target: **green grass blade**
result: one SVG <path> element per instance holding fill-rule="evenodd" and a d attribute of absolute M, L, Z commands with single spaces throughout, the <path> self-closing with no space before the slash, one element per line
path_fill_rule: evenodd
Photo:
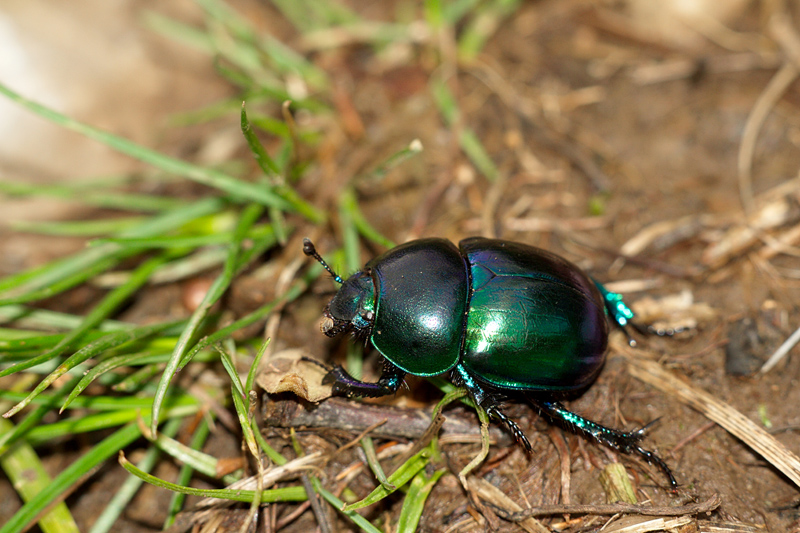
<path fill-rule="evenodd" d="M 257 163 L 266 176 L 268 176 L 274 185 L 283 181 L 280 175 L 280 169 L 269 155 L 253 130 L 247 116 L 245 103 L 243 103 L 241 108 L 240 119 L 240 128 Z M 281 212 L 274 208 L 269 208 L 269 215 L 277 236 L 278 240 L 281 244 L 285 244 L 288 238 L 285 226 L 285 221 Z"/>
<path fill-rule="evenodd" d="M 459 137 L 459 142 L 462 149 L 478 170 L 490 181 L 496 181 L 499 171 L 478 137 L 471 129 L 463 129 Z"/>
<path fill-rule="evenodd" d="M 114 356 L 100 362 L 91 367 L 81 378 L 80 382 L 74 387 L 60 408 L 61 413 L 96 379 L 100 376 L 113 369 L 138 363 L 141 364 L 141 360 L 149 360 L 154 356 L 148 352 L 138 353 L 125 354 Z M 166 363 L 167 356 L 165 354 L 164 359 Z"/>
<path fill-rule="evenodd" d="M 387 478 L 390 485 L 397 487 L 393 490 L 387 489 L 386 485 L 380 485 L 367 496 L 358 502 L 350 504 L 344 507 L 345 511 L 360 509 L 378 502 L 385 498 L 407 483 L 421 470 L 428 464 L 431 452 L 430 449 L 426 448 L 417 453 L 400 466 L 396 471 Z"/>
<path fill-rule="evenodd" d="M 181 463 L 190 467 L 191 469 L 211 478 L 216 479 L 220 478 L 219 469 L 219 459 L 215 457 L 188 446 L 161 432 L 154 441 L 155 445 L 168 455 Z M 226 484 L 230 484 L 238 480 L 241 476 L 229 475 L 221 477 Z"/>
<path fill-rule="evenodd" d="M 264 453 L 273 463 L 279 466 L 286 464 L 289 461 L 267 443 L 260 431 L 257 423 L 254 419 L 251 423 L 256 440 L 259 446 Z"/>
<path fill-rule="evenodd" d="M 219 245 L 229 243 L 233 237 L 233 232 L 227 231 L 202 235 L 182 236 L 172 236 L 137 238 L 107 238 L 94 240 L 91 244 L 96 246 L 108 243 L 113 243 L 125 246 L 127 248 L 147 249 L 168 248 L 197 248 L 205 246 Z M 247 234 L 245 238 L 254 239 L 261 239 L 274 233 L 274 229 L 268 224 L 255 225 Z"/>
<path fill-rule="evenodd" d="M 227 203 L 219 198 L 206 198 L 176 209 L 172 210 L 147 219 L 140 226 L 118 233 L 117 238 L 155 238 L 191 223 L 196 220 L 201 220 L 205 218 L 214 216 L 225 209 Z"/>
<path fill-rule="evenodd" d="M 190 443 L 191 448 L 198 451 L 202 448 L 210 432 L 210 427 L 207 417 L 203 417 L 200 421 Z M 175 522 L 175 518 L 182 508 L 186 497 L 184 493 L 175 492 L 173 496 L 163 528 L 165 530 Z M 186 486 L 189 484 L 194 473 L 194 469 L 188 464 L 183 464 L 176 480 L 176 484 Z"/>
<path fill-rule="evenodd" d="M 190 343 L 196 336 L 199 328 L 211 307 L 222 295 L 232 281 L 237 267 L 243 239 L 247 232 L 262 212 L 261 207 L 251 203 L 244 211 L 237 226 L 234 239 L 229 248 L 229 254 L 222 273 L 214 281 L 190 319 L 188 325 L 179 338 L 172 355 L 158 384 L 153 403 L 154 416 L 151 428 L 153 435 L 157 434 L 156 427 L 161 405 L 166 395 L 170 381 L 185 355 L 191 348 Z"/>
<path fill-rule="evenodd" d="M 482 0 L 453 0 L 455 1 L 448 2 L 443 6 L 442 13 L 443 18 L 446 23 L 452 26 L 459 24 L 462 20 L 462 19 L 475 10 Z"/>
<path fill-rule="evenodd" d="M 458 46 L 458 55 L 460 60 L 467 64 L 473 62 L 483 49 L 487 41 L 495 32 L 504 19 L 518 9 L 521 0 L 493 0 L 482 5 L 473 13 L 473 18 L 465 27 L 459 39 Z"/>
<path fill-rule="evenodd" d="M 240 127 L 256 162 L 264 173 L 264 174 L 273 179 L 280 177 L 280 169 L 269 155 L 253 130 L 247 116 L 246 107 L 244 102 L 241 107 L 240 120 Z"/>
<path fill-rule="evenodd" d="M 396 530 L 397 533 L 414 533 L 417 529 L 428 496 L 440 477 L 447 472 L 443 469 L 434 472 L 429 478 L 423 470 L 417 474 L 410 483 L 409 489 L 404 499 Z"/>
<path fill-rule="evenodd" d="M 240 502 L 252 502 L 256 491 L 248 490 L 214 489 L 198 489 L 174 484 L 141 471 L 120 453 L 119 462 L 127 471 L 148 483 L 161 488 L 190 495 L 212 498 L 216 498 Z M 262 503 L 273 503 L 281 501 L 303 501 L 307 499 L 303 486 L 264 490 L 260 495 Z"/>
<path fill-rule="evenodd" d="M 21 369 L 28 368 L 42 362 L 61 355 L 86 333 L 110 315 L 135 292 L 146 283 L 154 270 L 168 259 L 169 255 L 164 255 L 149 260 L 139 267 L 127 282 L 110 293 L 86 316 L 82 324 L 64 337 L 61 342 L 41 356 L 36 357 L 8 368 L 0 372 L 0 377 L 14 373 Z M 94 354 L 93 346 L 88 349 L 80 350 L 63 363 L 37 386 L 26 399 L 22 401 L 2 416 L 8 418 L 29 404 L 31 400 L 61 376 Z"/>
<path fill-rule="evenodd" d="M 15 489 L 25 502 L 32 500 L 36 495 L 53 482 L 38 457 L 32 446 L 23 442 L 15 444 L 12 448 L 0 454 L 0 466 L 5 472 Z M 77 525 L 64 502 L 60 502 L 37 521 L 43 533 L 64 533 L 79 532 Z M 0 419 L 0 436 L 13 431 L 13 424 L 9 421 Z"/>
<path fill-rule="evenodd" d="M 41 444 L 61 437 L 74 437 L 75 434 L 92 432 L 117 427 L 135 421 L 141 417 L 145 418 L 149 421 L 151 413 L 150 409 L 119 409 L 121 410 L 110 411 L 88 415 L 84 415 L 78 418 L 62 420 L 51 424 L 39 425 L 28 432 L 26 439 L 33 445 Z M 166 407 L 162 408 L 161 421 L 177 417 L 184 417 L 195 414 L 201 408 L 197 405 Z"/>
<path fill-rule="evenodd" d="M 260 41 L 261 47 L 270 59 L 273 66 L 279 71 L 285 74 L 290 73 L 299 74 L 308 85 L 316 91 L 322 91 L 327 89 L 330 85 L 326 72 L 315 65 L 300 54 L 293 50 L 277 39 L 269 35 L 262 35 Z"/>
<path fill-rule="evenodd" d="M 39 298 L 57 294 L 56 285 L 59 291 L 71 287 L 109 268 L 122 259 L 138 253 L 138 250 L 127 250 L 115 244 L 91 247 L 66 258 L 54 261 L 47 264 L 0 280 L 0 306 L 12 303 L 11 299 L 23 297 L 31 301 L 31 293 L 38 290 Z M 224 204 L 220 199 L 205 199 L 177 210 L 153 217 L 136 227 L 120 232 L 119 237 L 126 238 L 141 238 L 161 235 L 197 218 L 214 213 L 223 208 Z M 68 285 L 64 280 L 71 280 Z"/>
<path fill-rule="evenodd" d="M 48 221 L 17 221 L 10 224 L 11 229 L 21 232 L 34 233 L 42 235 L 84 237 L 94 237 L 122 231 L 134 227 L 142 222 L 142 217 L 107 219 L 97 220 L 63 221 L 54 222 Z"/>
<path fill-rule="evenodd" d="M 270 339 L 266 339 L 261 345 L 248 372 L 247 378 L 245 384 L 244 390 L 249 394 L 249 392 L 255 390 L 255 382 L 261 359 L 270 343 Z"/>
<path fill-rule="evenodd" d="M 285 295 L 259 308 L 247 315 L 225 327 L 220 329 L 199 341 L 184 357 L 178 366 L 178 370 L 182 369 L 196 354 L 212 345 L 221 341 L 240 329 L 244 328 L 264 318 L 270 314 L 279 306 L 294 300 L 304 292 L 307 286 L 307 281 L 293 284 Z"/>
<path fill-rule="evenodd" d="M 91 527 L 88 533 L 104 533 L 111 531 L 119 517 L 123 514 L 141 486 L 143 482 L 137 478 L 132 476 L 127 478 L 120 488 Z M 160 448 L 152 447 L 145 452 L 145 456 L 141 459 L 137 466 L 141 471 L 150 472 L 156 465 L 160 455 Z M 174 436 L 180 428 L 182 420 L 176 418 L 168 422 L 162 431 L 162 435 Z"/>
<path fill-rule="evenodd" d="M 340 25 L 357 23 L 359 19 L 356 13 L 348 9 L 338 2 L 331 0 L 272 0 L 272 2 L 293 25 L 302 33 L 317 29 Z"/>
<path fill-rule="evenodd" d="M 0 363 L 9 360 L 8 356 L 17 352 L 25 353 L 28 352 L 40 352 L 41 350 L 51 348 L 59 343 L 64 338 L 65 334 L 39 334 L 37 332 L 0 328 L 0 359 Z M 94 330 L 87 333 L 83 339 L 86 342 L 92 342 L 106 335 L 106 332 Z"/>
<path fill-rule="evenodd" d="M 150 383 L 152 378 L 161 373 L 168 359 L 168 355 L 163 364 L 154 364 L 146 365 L 128 376 L 118 383 L 112 386 L 112 390 L 119 392 L 134 392 Z"/>
<path fill-rule="evenodd" d="M 379 483 L 382 485 L 388 490 L 394 491 L 397 487 L 390 483 L 387 478 L 380 463 L 374 443 L 368 435 L 361 438 L 361 445 L 367 460 L 369 466 Z"/>
<path fill-rule="evenodd" d="M 459 143 L 462 150 L 479 171 L 485 175 L 490 181 L 496 180 L 499 172 L 478 138 L 472 130 L 462 127 L 459 134 Z M 444 82 L 436 80 L 432 86 L 433 96 L 442 115 L 448 125 L 456 124 L 460 119 L 461 114 L 455 97 Z"/>
<path fill-rule="evenodd" d="M 163 334 L 168 330 L 184 324 L 186 321 L 176 321 L 166 323 L 144 326 L 127 331 L 111 333 L 94 342 L 87 345 L 74 354 L 75 364 L 89 358 L 94 357 L 105 351 L 127 343 L 139 340 L 158 334 Z M 133 353 L 117 356 L 96 365 L 85 374 L 66 399 L 59 412 L 61 412 L 95 379 L 100 375 L 114 368 L 145 358 L 151 358 L 150 354 Z M 65 361 L 61 366 L 67 366 L 70 361 Z"/>
<path fill-rule="evenodd" d="M 96 411 L 114 411 L 122 409 L 140 410 L 145 411 L 152 407 L 152 398 L 131 396 L 118 397 L 106 396 L 87 396 L 79 397 L 73 401 L 69 409 L 86 409 Z M 67 385 L 49 394 L 41 394 L 30 404 L 40 406 L 46 406 L 51 409 L 55 409 L 61 400 L 78 380 L 81 376 L 76 376 L 73 383 L 68 381 Z M 171 408 L 193 406 L 199 405 L 198 400 L 189 394 L 182 394 L 178 396 L 170 396 L 165 403 L 165 406 Z M 12 401 L 18 401 L 25 397 L 27 393 L 0 389 L 0 399 Z"/>
<path fill-rule="evenodd" d="M 361 268 L 360 249 L 358 239 L 358 232 L 354 222 L 353 211 L 357 209 L 356 205 L 355 192 L 348 186 L 339 196 L 339 218 L 347 272 L 357 272 Z M 352 343 L 348 345 L 345 365 L 349 373 L 358 380 L 363 374 L 363 347 L 357 343 Z"/>
<path fill-rule="evenodd" d="M 87 249 L 63 260 L 48 264 L 46 269 L 41 271 L 42 275 L 36 277 L 28 283 L 15 286 L 11 285 L 5 293 L 0 294 L 0 306 L 19 304 L 40 300 L 54 296 L 88 280 L 111 268 L 124 258 L 134 255 L 137 251 L 129 250 L 123 250 L 116 246 L 105 246 L 93 250 Z M 1 281 L 0 285 L 7 285 Z"/>
<path fill-rule="evenodd" d="M 243 181 L 215 169 L 198 166 L 160 153 L 94 127 L 84 124 L 24 97 L 0 83 L 0 93 L 14 102 L 68 130 L 74 131 L 123 153 L 163 170 L 224 192 L 240 202 L 256 201 L 266 206 L 270 206 L 285 210 L 292 210 L 294 206 L 262 184 L 254 184 Z M 322 222 L 321 218 L 317 217 L 311 220 L 317 223 Z"/>
<path fill-rule="evenodd" d="M 320 481 L 316 477 L 310 476 L 310 479 L 315 491 L 319 494 L 335 508 L 351 520 L 366 533 L 383 533 L 377 528 L 366 519 L 354 511 L 344 511 L 345 503 L 323 487 Z"/>
<path fill-rule="evenodd" d="M 444 20 L 442 0 L 424 0 L 424 15 L 427 23 L 433 30 L 438 30 L 442 27 Z"/>
<path fill-rule="evenodd" d="M 95 206 L 128 211 L 149 212 L 155 212 L 173 210 L 184 206 L 187 202 L 181 199 L 132 193 L 97 190 L 98 185 L 95 181 L 85 182 L 77 182 L 64 185 L 60 184 L 50 183 L 45 187 L 40 184 L 33 184 L 25 182 L 18 182 L 0 181 L 0 192 L 10 196 L 20 196 L 53 197 Z"/>
<path fill-rule="evenodd" d="M 45 416 L 57 408 L 58 404 L 68 388 L 74 386 L 78 381 L 80 377 L 76 376 L 66 382 L 64 387 L 53 394 L 38 398 L 38 405 L 24 416 L 24 418 L 16 423 L 11 430 L 0 434 L 0 455 L 24 435 L 39 425 Z M 18 401 L 26 396 L 26 392 L 21 392 L 5 390 L 0 389 L 0 396 L 3 400 Z"/>
<path fill-rule="evenodd" d="M 95 446 L 89 452 L 84 454 L 59 474 L 48 486 L 29 501 L 9 520 L 0 529 L 0 533 L 19 533 L 25 529 L 54 501 L 61 495 L 85 479 L 87 474 L 102 463 L 141 436 L 139 429 L 135 423 L 118 430 Z"/>
<path fill-rule="evenodd" d="M 218 344 L 216 347 L 223 365 L 231 380 L 231 385 L 234 391 L 239 398 L 243 398 L 245 394 L 244 390 L 233 360 L 227 352 Z"/>
<path fill-rule="evenodd" d="M 223 263 L 227 254 L 225 248 L 215 247 L 199 249 L 195 252 L 185 257 L 171 262 L 159 268 L 154 274 L 151 280 L 153 284 L 163 284 L 182 280 L 189 278 Z"/>
<path fill-rule="evenodd" d="M 354 191 L 348 187 L 340 193 L 339 202 L 339 214 L 342 237 L 342 241 L 345 254 L 346 265 L 346 269 L 351 272 L 355 272 L 361 268 L 360 249 L 358 239 L 358 232 L 353 220 L 353 211 L 357 209 L 357 204 Z"/>
<path fill-rule="evenodd" d="M 16 326 L 34 329 L 61 329 L 68 330 L 77 327 L 81 322 L 83 317 L 46 310 L 37 309 L 16 305 L 0 306 L 0 322 L 7 323 L 14 322 Z M 130 328 L 133 324 L 112 320 L 107 320 L 98 326 L 99 331 L 111 331 Z"/>
<path fill-rule="evenodd" d="M 205 52 L 209 54 L 214 54 L 214 49 L 209 36 L 207 32 L 193 27 L 169 17 L 163 15 L 154 11 L 145 11 L 143 18 L 143 22 L 147 28 L 166 37 L 174 41 Z"/>
<path fill-rule="evenodd" d="M 340 199 L 340 205 L 342 210 L 346 212 L 353 225 L 358 232 L 367 239 L 383 247 L 389 249 L 394 247 L 395 243 L 376 230 L 369 222 L 359 207 L 355 192 L 352 188 L 348 188 L 342 192 Z M 357 265 L 352 271 L 358 270 L 361 265 Z"/>
<path fill-rule="evenodd" d="M 225 350 L 219 349 L 224 367 L 228 373 L 231 380 L 231 386 L 232 398 L 237 416 L 242 430 L 245 442 L 252 456 L 258 459 L 260 456 L 254 433 L 252 422 L 250 415 L 250 411 L 245 403 L 246 399 L 249 403 L 251 399 L 250 391 L 246 392 L 236 370 L 234 362 Z M 251 402 L 250 406 L 255 406 Z"/>
<path fill-rule="evenodd" d="M 392 169 L 414 156 L 420 154 L 423 150 L 423 145 L 419 139 L 414 139 L 404 148 L 398 151 L 393 154 L 374 169 L 369 172 L 363 179 L 373 181 L 378 181 L 384 178 L 388 173 Z"/>
<path fill-rule="evenodd" d="M 230 6 L 226 3 L 218 0 L 195 0 L 198 5 L 207 12 L 208 16 L 220 24 L 225 26 L 238 39 L 247 42 L 253 42 L 255 39 L 254 31 L 250 23 Z"/>

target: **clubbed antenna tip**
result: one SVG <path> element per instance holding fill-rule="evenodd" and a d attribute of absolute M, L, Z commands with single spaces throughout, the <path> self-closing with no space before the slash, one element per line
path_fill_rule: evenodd
<path fill-rule="evenodd" d="M 304 238 L 303 243 L 303 251 L 306 256 L 315 257 L 315 259 L 318 255 L 315 247 L 312 241 L 308 238 Z"/>
<path fill-rule="evenodd" d="M 341 284 L 343 283 L 343 279 L 331 269 L 331 268 L 318 253 L 313 243 L 310 239 L 306 238 L 303 241 L 303 251 L 306 256 L 312 257 L 322 265 L 330 274 L 336 282 Z"/>

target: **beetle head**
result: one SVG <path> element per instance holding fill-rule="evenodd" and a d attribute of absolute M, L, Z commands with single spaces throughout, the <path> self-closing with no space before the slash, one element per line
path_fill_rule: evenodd
<path fill-rule="evenodd" d="M 325 309 L 321 329 L 327 336 L 334 337 L 342 332 L 353 331 L 355 335 L 368 334 L 374 321 L 374 286 L 369 270 L 360 271 L 346 280 L 334 272 L 331 268 L 318 253 L 312 242 L 308 239 L 304 239 L 303 248 L 305 254 L 317 260 L 330 274 L 336 282 L 343 285 Z"/>
<path fill-rule="evenodd" d="M 369 271 L 360 271 L 344 281 L 340 289 L 325 309 L 321 329 L 328 337 L 333 337 L 343 332 L 352 331 L 356 334 L 367 333 L 371 328 L 374 321 L 374 285 Z"/>

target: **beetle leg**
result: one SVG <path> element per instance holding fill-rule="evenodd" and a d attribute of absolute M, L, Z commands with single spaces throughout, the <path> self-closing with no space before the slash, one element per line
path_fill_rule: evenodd
<path fill-rule="evenodd" d="M 528 453 L 532 453 L 532 446 L 524 433 L 517 424 L 500 410 L 499 406 L 495 405 L 491 405 L 484 408 L 489 416 L 495 418 L 506 425 L 506 426 L 516 439 L 525 449 Z"/>
<path fill-rule="evenodd" d="M 323 384 L 332 384 L 332 391 L 334 395 L 350 397 L 378 397 L 395 393 L 401 384 L 406 373 L 389 362 L 385 360 L 382 375 L 376 383 L 363 382 L 353 377 L 340 365 L 334 365 L 323 379 Z"/>
<path fill-rule="evenodd" d="M 514 421 L 506 416 L 500 409 L 498 397 L 485 390 L 461 365 L 457 365 L 454 370 L 453 377 L 459 384 L 466 388 L 475 403 L 481 406 L 489 416 L 498 420 L 506 426 L 515 438 L 530 454 L 532 447 L 525 434 Z"/>
<path fill-rule="evenodd" d="M 607 313 L 623 330 L 627 324 L 634 318 L 634 313 L 624 302 L 621 294 L 615 293 L 610 291 L 603 285 L 595 280 L 592 280 L 601 294 Z"/>
<path fill-rule="evenodd" d="M 630 432 L 624 432 L 603 426 L 569 411 L 560 402 L 539 400 L 531 397 L 532 401 L 548 419 L 560 424 L 575 434 L 594 440 L 611 448 L 627 454 L 637 454 L 649 463 L 658 467 L 665 473 L 673 490 L 677 488 L 677 482 L 667 464 L 657 455 L 653 452 L 643 448 L 638 444 L 644 437 L 652 423 L 638 430 Z"/>
<path fill-rule="evenodd" d="M 634 313 L 623 300 L 622 295 L 610 291 L 600 283 L 593 279 L 592 280 L 602 295 L 606 310 L 608 315 L 617 323 L 627 336 L 631 346 L 635 346 L 636 342 L 629 333 L 626 326 L 630 325 L 634 329 L 641 334 L 646 335 L 654 335 L 664 337 L 670 337 L 685 331 L 685 327 L 661 329 L 653 327 L 652 325 L 645 325 L 633 321 Z"/>

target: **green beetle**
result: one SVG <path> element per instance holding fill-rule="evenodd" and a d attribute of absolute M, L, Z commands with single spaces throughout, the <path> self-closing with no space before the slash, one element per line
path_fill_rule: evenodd
<path fill-rule="evenodd" d="M 475 401 L 492 417 L 502 421 L 529 452 L 532 446 L 518 425 L 500 410 L 501 401 L 522 392 L 547 418 L 584 437 L 588 437 L 624 453 L 635 453 L 664 470 L 673 489 L 678 484 L 664 460 L 639 445 L 648 426 L 628 433 L 606 427 L 572 413 L 554 399 L 555 393 L 583 389 L 595 379 L 604 363 L 608 341 L 608 314 L 619 326 L 625 326 L 634 315 L 617 294 L 608 291 L 567 260 L 544 250 L 510 241 L 473 237 L 461 241 L 457 247 L 446 239 L 429 238 L 411 241 L 396 247 L 368 262 L 365 268 L 344 280 L 330 269 L 307 238 L 304 242 L 304 252 L 319 261 L 342 286 L 324 311 L 322 329 L 330 338 L 347 331 L 366 338 L 386 360 L 381 378 L 373 384 L 352 378 L 340 365 L 332 368 L 325 380 L 332 383 L 335 395 L 375 397 L 395 393 L 406 374 L 430 376 L 449 372 L 454 384 L 465 387 Z"/>

